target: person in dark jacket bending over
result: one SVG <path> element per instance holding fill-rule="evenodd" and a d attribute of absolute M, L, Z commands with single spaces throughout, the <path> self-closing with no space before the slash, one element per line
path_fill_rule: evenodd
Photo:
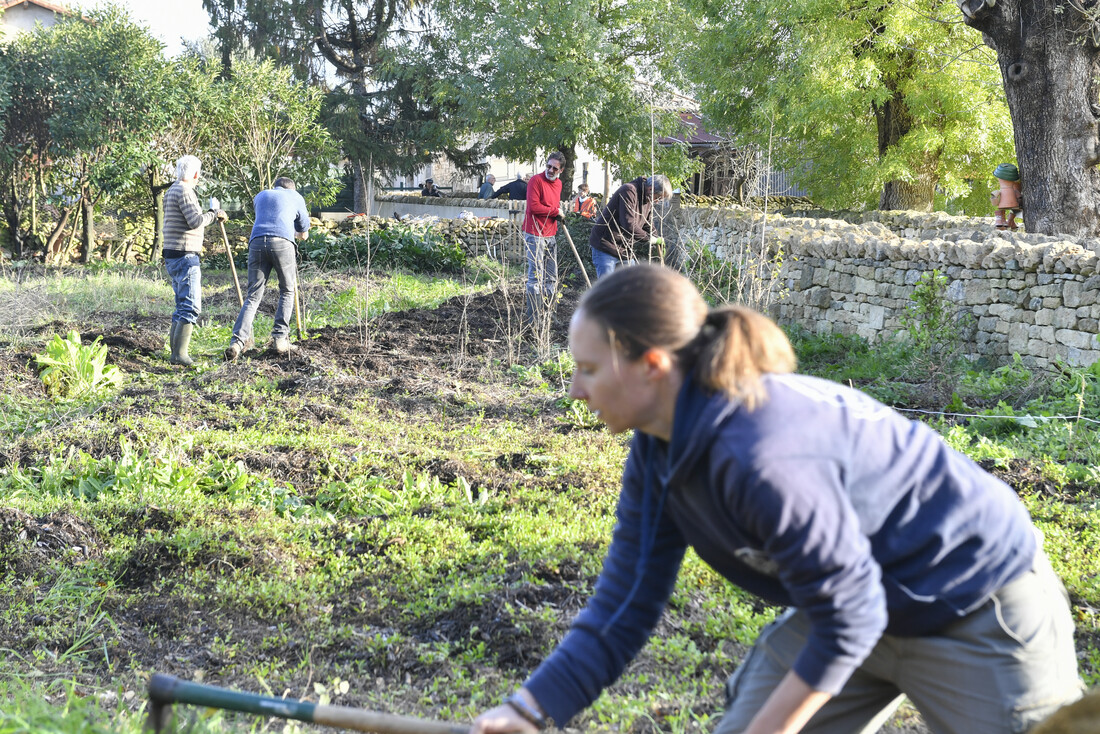
<path fill-rule="evenodd" d="M 597 216 L 589 240 L 598 279 L 611 273 L 621 264 L 634 264 L 638 253 L 651 244 L 659 246 L 664 243 L 662 238 L 652 236 L 651 214 L 654 202 L 671 199 L 672 190 L 669 179 L 661 174 L 649 177 L 640 177 L 621 186 L 613 195 Z"/>
<path fill-rule="evenodd" d="M 293 314 L 297 284 L 297 249 L 294 239 L 305 239 L 311 224 L 305 199 L 297 192 L 294 181 L 286 177 L 279 177 L 274 181 L 273 188 L 262 191 L 254 197 L 255 222 L 251 232 L 249 245 L 247 294 L 233 329 L 230 345 L 223 354 L 227 361 L 234 361 L 242 352 L 254 347 L 253 321 L 260 304 L 272 269 L 276 271 L 279 281 L 279 298 L 271 334 L 273 347 L 278 354 L 287 354 L 297 349 L 289 340 L 290 320 Z"/>
<path fill-rule="evenodd" d="M 646 264 L 617 271 L 587 291 L 572 319 L 569 341 L 576 367 L 569 397 L 585 401 L 613 433 L 635 430 L 623 477 L 616 528 L 593 596 L 558 647 L 505 703 L 476 718 L 473 733 L 533 732 L 550 721 L 563 726 L 615 681 L 652 632 L 669 598 L 687 546 L 730 582 L 789 610 L 764 630 L 727 685 L 727 707 L 717 733 L 874 732 L 906 694 L 934 732 L 964 734 L 1020 732 L 1081 694 L 1067 594 L 1043 553 L 1040 536 L 1014 491 L 948 445 L 928 426 L 906 418 L 858 391 L 824 380 L 793 374 L 796 359 L 784 333 L 766 317 L 739 306 L 709 310 L 693 284 L 672 270 Z"/>

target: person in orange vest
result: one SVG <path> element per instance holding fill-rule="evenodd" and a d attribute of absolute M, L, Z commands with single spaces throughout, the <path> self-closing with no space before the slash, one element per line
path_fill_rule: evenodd
<path fill-rule="evenodd" d="M 588 184 L 582 183 L 578 188 L 577 195 L 573 198 L 571 210 L 575 213 L 579 214 L 586 219 L 594 219 L 598 212 L 598 208 L 596 200 L 590 196 L 590 188 Z"/>

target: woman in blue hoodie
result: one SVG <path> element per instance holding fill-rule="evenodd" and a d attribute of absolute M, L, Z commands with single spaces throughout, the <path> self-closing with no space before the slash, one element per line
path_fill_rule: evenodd
<path fill-rule="evenodd" d="M 974 734 L 1020 732 L 1081 694 L 1067 594 L 1042 553 L 1041 538 L 1013 490 L 949 447 L 932 430 L 841 384 L 793 374 L 796 358 L 783 332 L 770 319 L 738 306 L 710 310 L 689 280 L 665 268 L 642 266 L 617 271 L 585 294 L 570 326 L 570 346 L 577 366 L 570 397 L 586 401 L 612 433 L 635 429 L 611 544 L 593 596 L 562 643 L 506 703 L 479 716 L 470 730 L 478 734 L 535 731 L 553 721 L 563 725 L 616 679 L 649 637 L 672 591 L 685 549 L 690 546 L 722 576 L 771 603 L 790 608 L 760 638 L 727 684 L 727 710 L 716 732 L 874 732 L 907 695 L 934 731 Z"/>

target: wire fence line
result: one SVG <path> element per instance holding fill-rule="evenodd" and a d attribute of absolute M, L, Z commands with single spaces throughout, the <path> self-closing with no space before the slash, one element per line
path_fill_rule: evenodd
<path fill-rule="evenodd" d="M 893 408 L 899 412 L 959 418 L 978 419 L 1003 419 L 1012 420 L 1029 427 L 1034 427 L 1043 422 L 1066 421 L 1083 422 L 1100 425 L 1100 420 L 1093 419 L 1081 416 L 1069 415 L 1044 416 L 1027 414 L 1021 415 L 1002 415 L 980 414 L 936 411 L 921 409 Z"/>

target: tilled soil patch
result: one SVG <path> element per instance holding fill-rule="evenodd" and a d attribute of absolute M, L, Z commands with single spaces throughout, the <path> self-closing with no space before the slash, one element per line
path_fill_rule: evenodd
<path fill-rule="evenodd" d="M 55 513 L 37 518 L 17 508 L 0 507 L 0 577 L 10 572 L 18 577 L 31 574 L 35 569 L 60 558 L 68 565 L 73 565 L 101 555 L 101 542 L 94 528 L 85 520 L 67 513 Z"/>

